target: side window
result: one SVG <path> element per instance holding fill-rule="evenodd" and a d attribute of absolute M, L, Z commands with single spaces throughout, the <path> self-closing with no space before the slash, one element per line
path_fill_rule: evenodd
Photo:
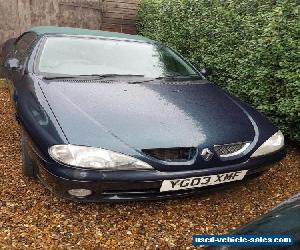
<path fill-rule="evenodd" d="M 36 38 L 37 37 L 35 33 L 29 32 L 30 33 L 26 33 L 18 39 L 15 45 L 15 56 L 20 62 L 22 64 L 24 63 L 27 56 L 27 53 L 32 44 Z"/>
<path fill-rule="evenodd" d="M 2 51 L 1 55 L 2 59 L 4 59 L 8 58 L 8 56 L 13 54 L 14 46 L 14 44 L 16 40 L 16 38 L 12 38 L 5 41 L 5 42 L 2 46 Z"/>

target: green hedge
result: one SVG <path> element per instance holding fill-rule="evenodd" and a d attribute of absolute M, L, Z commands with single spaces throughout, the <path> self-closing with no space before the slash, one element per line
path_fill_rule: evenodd
<path fill-rule="evenodd" d="M 207 68 L 211 73 L 210 79 L 216 82 L 244 100 L 250 103 L 270 118 L 294 141 L 300 142 L 300 44 L 299 40 L 300 34 L 300 10 L 298 0 L 267 1 L 263 0 L 216 0 L 212 1 L 202 0 L 142 0 L 139 6 L 139 32 L 143 35 L 163 42 L 174 48 L 185 56 L 198 68 Z"/>

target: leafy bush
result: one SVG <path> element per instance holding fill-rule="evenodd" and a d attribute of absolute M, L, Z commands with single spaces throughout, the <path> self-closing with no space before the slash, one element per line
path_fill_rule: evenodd
<path fill-rule="evenodd" d="M 139 6 L 139 30 L 142 35 L 161 41 L 174 48 L 188 58 L 197 68 L 207 68 L 211 73 L 210 79 L 216 82 L 244 100 L 250 103 L 270 118 L 293 140 L 300 142 L 300 44 L 299 40 L 300 34 L 300 9 L 298 0 L 230 0 L 226 1 L 218 0 L 211 1 L 203 0 L 142 0 Z"/>

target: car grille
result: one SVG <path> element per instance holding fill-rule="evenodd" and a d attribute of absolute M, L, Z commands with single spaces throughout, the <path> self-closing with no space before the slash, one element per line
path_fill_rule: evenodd
<path fill-rule="evenodd" d="M 143 149 L 142 152 L 147 155 L 157 159 L 159 160 L 171 162 L 187 161 L 192 159 L 195 156 L 196 152 L 196 148 L 190 147 L 185 147 L 183 148 L 168 148 L 148 149 Z"/>
<path fill-rule="evenodd" d="M 214 146 L 214 150 L 216 153 L 220 158 L 224 158 L 233 156 L 241 154 L 250 144 L 249 142 L 239 142 L 237 143 L 228 144 L 220 145 L 216 145 Z"/>

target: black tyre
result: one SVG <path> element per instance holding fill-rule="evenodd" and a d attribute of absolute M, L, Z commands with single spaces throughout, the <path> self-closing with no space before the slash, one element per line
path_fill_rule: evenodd
<path fill-rule="evenodd" d="M 31 177 L 35 177 L 35 169 L 33 161 L 30 159 L 28 149 L 29 145 L 28 144 L 28 138 L 25 132 L 23 130 L 22 132 L 22 172 L 24 176 Z"/>

